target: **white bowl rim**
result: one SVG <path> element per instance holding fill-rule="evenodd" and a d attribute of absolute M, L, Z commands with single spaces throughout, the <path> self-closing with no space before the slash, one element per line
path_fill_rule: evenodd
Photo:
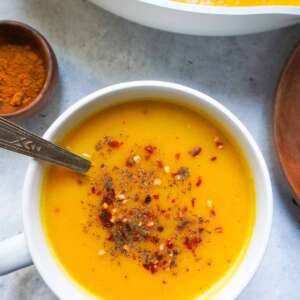
<path fill-rule="evenodd" d="M 243 124 L 222 104 L 203 93 L 191 88 L 179 84 L 159 81 L 151 81 L 135 81 L 116 84 L 98 90 L 81 99 L 70 107 L 57 118 L 48 129 L 42 137 L 51 140 L 57 133 L 61 127 L 76 111 L 81 109 L 86 105 L 108 94 L 132 88 L 147 87 L 171 89 L 176 90 L 183 93 L 192 95 L 200 99 L 210 105 L 216 110 L 225 115 L 236 127 L 245 138 L 249 146 L 255 153 L 256 158 L 258 162 L 265 185 L 265 190 L 266 208 L 267 214 L 265 220 L 265 227 L 261 229 L 260 233 L 263 237 L 263 241 L 259 246 L 254 259 L 254 263 L 250 265 L 246 275 L 241 278 L 237 278 L 239 283 L 234 284 L 234 288 L 230 291 L 225 287 L 234 281 L 230 280 L 212 299 L 221 300 L 219 294 L 226 290 L 226 297 L 221 299 L 235 299 L 244 289 L 253 277 L 259 266 L 265 253 L 270 236 L 272 223 L 273 211 L 272 187 L 268 169 L 262 154 L 252 136 Z M 31 195 L 31 181 L 33 176 L 41 164 L 37 161 L 32 159 L 28 167 L 24 183 L 22 208 L 25 234 L 28 246 L 34 263 L 40 274 L 47 284 L 56 295 L 64 300 L 64 292 L 49 276 L 47 272 L 47 266 L 42 264 L 41 256 L 37 249 L 33 233 L 34 229 L 28 211 L 30 207 Z"/>
<path fill-rule="evenodd" d="M 174 11 L 183 12 L 194 14 L 222 15 L 228 16 L 257 15 L 295 15 L 295 17 L 300 16 L 300 6 L 276 5 L 252 6 L 213 6 L 197 4 L 181 3 L 171 0 L 134 0 L 150 5 L 157 6 L 162 8 L 169 9 Z"/>

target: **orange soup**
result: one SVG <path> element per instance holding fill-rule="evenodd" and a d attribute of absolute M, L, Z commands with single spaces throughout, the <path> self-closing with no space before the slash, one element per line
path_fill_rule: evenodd
<path fill-rule="evenodd" d="M 262 6 L 275 5 L 279 6 L 281 5 L 296 6 L 300 6 L 300 0 L 174 0 L 176 1 L 188 4 L 212 5 L 217 6 Z"/>
<path fill-rule="evenodd" d="M 235 271 L 244 255 L 251 237 L 255 216 L 255 198 L 254 185 L 251 173 L 242 153 L 225 131 L 209 119 L 181 106 L 159 102 L 140 101 L 115 106 L 98 113 L 80 125 L 64 138 L 61 144 L 74 152 L 88 157 L 94 165 L 87 175 L 79 175 L 60 167 L 50 167 L 45 174 L 42 192 L 42 219 L 49 243 L 61 267 L 79 286 L 100 299 L 114 300 L 125 299 L 185 300 L 211 296 Z"/>

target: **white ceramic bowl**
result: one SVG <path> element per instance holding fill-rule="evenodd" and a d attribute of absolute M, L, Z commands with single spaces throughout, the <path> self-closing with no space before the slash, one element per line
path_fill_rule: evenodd
<path fill-rule="evenodd" d="M 102 89 L 80 100 L 59 117 L 45 133 L 44 138 L 55 142 L 61 139 L 73 128 L 96 112 L 116 104 L 145 98 L 162 101 L 167 101 L 181 104 L 208 115 L 226 129 L 239 144 L 244 153 L 252 171 L 255 182 L 256 192 L 256 204 L 257 210 L 255 227 L 246 256 L 236 272 L 214 298 L 219 300 L 234 299 L 248 283 L 256 271 L 264 253 L 270 233 L 272 217 L 272 198 L 271 185 L 267 168 L 261 153 L 250 134 L 237 118 L 219 103 L 211 98 L 197 91 L 177 84 L 152 81 L 139 81 L 119 84 Z M 26 239 L 21 235 L 9 239 L 0 243 L 0 275 L 30 264 L 32 260 L 45 281 L 57 296 L 61 299 L 73 300 L 90 299 L 90 296 L 66 275 L 51 252 L 42 227 L 40 211 L 40 201 L 41 183 L 45 167 L 42 163 L 32 160 L 28 169 L 24 185 L 23 204 L 23 216 Z"/>
<path fill-rule="evenodd" d="M 172 32 L 196 35 L 221 36 L 230 35 L 237 35 L 255 33 L 279 28 L 298 23 L 300 22 L 300 6 L 264 6 L 242 7 L 207 6 L 191 4 L 180 3 L 169 0 L 91 0 L 91 1 L 109 11 L 134 22 L 151 27 Z"/>

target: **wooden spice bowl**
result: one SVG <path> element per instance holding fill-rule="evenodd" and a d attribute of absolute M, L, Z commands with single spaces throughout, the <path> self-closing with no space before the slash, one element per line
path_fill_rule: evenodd
<path fill-rule="evenodd" d="M 0 116 L 7 117 L 15 117 L 23 115 L 27 115 L 38 110 L 47 100 L 49 100 L 55 89 L 58 77 L 58 70 L 57 61 L 54 53 L 51 47 L 45 38 L 41 34 L 31 27 L 27 25 L 20 22 L 14 21 L 0 21 L 0 42 L 7 42 L 15 44 L 25 45 L 29 45 L 40 56 L 43 61 L 46 71 L 46 77 L 42 88 L 36 98 L 32 102 L 16 111 L 7 113 L 1 113 L 0 111 Z"/>
<path fill-rule="evenodd" d="M 277 88 L 274 105 L 273 120 L 273 136 L 275 146 L 282 169 L 295 195 L 295 199 L 300 205 L 300 124 L 300 54 L 300 43 L 299 43 L 289 58 L 283 71 Z"/>

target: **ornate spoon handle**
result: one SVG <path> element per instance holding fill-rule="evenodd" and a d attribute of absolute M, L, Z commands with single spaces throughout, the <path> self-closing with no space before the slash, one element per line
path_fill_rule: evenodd
<path fill-rule="evenodd" d="M 8 150 L 23 154 L 32 157 L 39 159 L 65 167 L 73 170 L 80 173 L 84 173 L 88 171 L 91 166 L 91 162 L 60 147 L 50 142 L 45 140 L 30 132 L 1 117 L 0 118 L 0 147 L 4 148 Z"/>

